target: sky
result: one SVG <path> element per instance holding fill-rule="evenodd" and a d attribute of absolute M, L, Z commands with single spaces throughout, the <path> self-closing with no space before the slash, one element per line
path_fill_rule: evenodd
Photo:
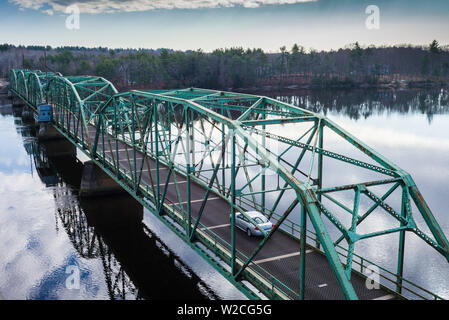
<path fill-rule="evenodd" d="M 72 46 L 123 48 L 169 48 L 177 50 L 201 50 L 209 52 L 217 48 L 233 47 L 260 48 L 268 52 L 278 52 L 281 45 L 290 48 L 295 42 L 307 49 L 326 50 L 336 50 L 356 41 L 363 45 L 391 45 L 404 44 L 427 45 L 435 38 L 441 45 L 449 44 L 449 0 L 426 1 L 422 0 L 231 0 L 111 0 L 0 0 L 0 43 L 31 45 Z M 76 24 L 75 11 L 79 11 L 79 29 Z"/>

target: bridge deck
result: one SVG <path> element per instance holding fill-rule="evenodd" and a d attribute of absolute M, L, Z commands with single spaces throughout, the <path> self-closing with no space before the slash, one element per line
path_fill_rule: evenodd
<path fill-rule="evenodd" d="M 257 271 L 270 283 L 271 277 L 275 277 L 287 286 L 292 291 L 297 293 L 299 289 L 300 246 L 297 240 L 281 232 L 276 232 L 255 257 L 251 266 L 258 265 Z M 315 250 L 310 249 L 306 251 L 305 294 L 305 299 L 323 300 L 328 299 L 345 299 L 328 262 L 324 255 Z M 214 232 L 223 242 L 231 243 L 230 211 L 230 203 L 212 193 L 210 193 L 200 221 L 203 226 L 207 227 L 206 232 Z M 359 299 L 367 300 L 372 299 L 391 299 L 395 297 L 384 289 L 368 289 L 365 284 L 365 279 L 353 273 L 351 280 Z M 181 197 L 179 201 L 172 172 L 165 199 L 170 202 L 180 204 L 187 210 L 187 187 L 186 178 L 179 174 L 175 175 Z M 236 249 L 240 255 L 242 254 L 248 257 L 261 241 L 259 237 L 248 237 L 246 233 L 237 228 L 236 233 Z M 142 174 L 142 182 L 151 186 L 151 179 L 156 184 L 156 164 L 154 159 L 140 152 L 136 152 L 136 159 L 140 164 L 141 158 L 145 161 Z M 192 222 L 197 218 L 205 192 L 205 188 L 191 181 L 191 206 Z M 133 160 L 133 149 L 118 141 L 118 158 L 121 169 L 132 170 Z M 160 171 L 159 182 L 162 194 L 168 172 L 168 168 L 160 163 Z M 105 149 L 108 150 L 110 145 L 115 146 L 116 140 L 112 137 L 105 138 Z M 89 135 L 94 142 L 96 128 L 92 126 L 89 130 Z M 117 159 L 117 154 L 114 150 L 108 157 Z M 98 141 L 98 150 L 102 149 L 102 141 Z M 287 292 L 292 299 L 293 294 Z"/>

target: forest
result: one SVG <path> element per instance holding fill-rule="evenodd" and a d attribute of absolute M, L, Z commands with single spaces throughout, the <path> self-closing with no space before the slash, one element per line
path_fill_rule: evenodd
<path fill-rule="evenodd" d="M 56 71 L 66 75 L 95 75 L 104 77 L 113 82 L 120 90 L 134 88 L 171 88 L 198 87 L 216 89 L 251 89 L 335 87 L 372 87 L 396 85 L 417 86 L 447 85 L 449 80 L 449 46 L 442 46 L 435 40 L 429 44 L 421 46 L 406 45 L 394 46 L 363 46 L 356 42 L 337 50 L 321 51 L 295 44 L 291 48 L 281 47 L 277 53 L 266 53 L 262 49 L 222 48 L 209 52 L 200 50 L 177 51 L 169 49 L 112 49 L 103 47 L 91 48 L 80 47 L 18 46 L 7 44 L 0 45 L 0 76 L 7 77 L 10 68 L 38 69 L 44 71 Z"/>

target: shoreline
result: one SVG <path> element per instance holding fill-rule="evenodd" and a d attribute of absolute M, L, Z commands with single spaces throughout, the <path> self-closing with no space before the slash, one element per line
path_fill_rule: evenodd
<path fill-rule="evenodd" d="M 271 85 L 257 86 L 238 88 L 231 88 L 225 89 L 231 91 L 242 91 L 246 92 L 251 91 L 265 91 L 296 90 L 311 90 L 334 89 L 348 90 L 357 89 L 397 89 L 401 90 L 414 89 L 449 88 L 449 82 L 421 81 L 417 82 L 409 81 L 411 82 L 381 83 L 374 84 L 366 83 L 342 84 L 309 84 L 277 85 Z"/>
<path fill-rule="evenodd" d="M 265 92 L 284 91 L 307 90 L 346 90 L 369 89 L 390 89 L 397 90 L 420 89 L 445 88 L 449 88 L 449 79 L 447 82 L 443 81 L 435 81 L 428 80 L 424 81 L 405 81 L 401 82 L 397 81 L 393 81 L 390 83 L 361 83 L 339 84 L 298 84 L 284 85 L 280 84 L 276 85 L 263 85 L 238 88 L 228 88 L 214 89 L 217 90 L 244 92 Z M 7 85 L 9 84 L 8 80 L 4 78 L 0 78 L 0 93 L 3 94 L 7 93 Z M 119 92 L 133 90 L 133 88 L 123 88 L 117 87 Z M 161 89 L 159 88 L 150 88 L 153 89 Z"/>

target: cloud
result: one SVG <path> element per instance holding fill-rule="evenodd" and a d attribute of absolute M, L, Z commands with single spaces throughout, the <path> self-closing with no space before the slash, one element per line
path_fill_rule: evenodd
<path fill-rule="evenodd" d="M 49 15 L 53 15 L 54 13 L 55 12 L 51 9 L 47 9 L 42 12 L 44 12 L 48 14 Z"/>
<path fill-rule="evenodd" d="M 127 12 L 132 12 L 145 11 L 159 9 L 190 9 L 211 8 L 230 7 L 241 6 L 247 8 L 256 8 L 265 5 L 279 5 L 300 3 L 307 2 L 314 2 L 317 0 L 139 0 L 91 0 L 93 1 L 85 0 L 9 0 L 9 2 L 19 6 L 19 10 L 28 9 L 39 10 L 51 15 L 55 12 L 65 12 L 66 8 L 72 5 L 77 5 L 81 13 L 88 13 L 93 14 L 104 13 Z"/>

